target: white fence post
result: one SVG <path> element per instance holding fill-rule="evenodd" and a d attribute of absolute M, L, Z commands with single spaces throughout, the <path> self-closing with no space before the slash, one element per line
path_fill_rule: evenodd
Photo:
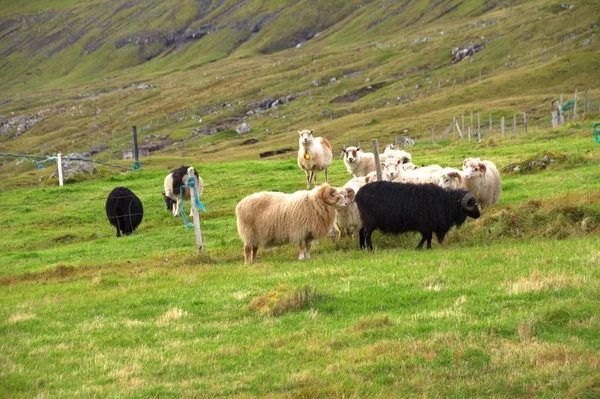
<path fill-rule="evenodd" d="M 57 165 L 58 169 L 59 185 L 61 188 L 63 185 L 63 179 L 62 160 L 62 155 L 59 151 L 59 153 L 57 153 Z"/>
<path fill-rule="evenodd" d="M 196 247 L 198 252 L 202 252 L 203 248 L 202 231 L 201 233 L 199 213 L 197 203 L 199 200 L 197 187 L 198 181 L 195 176 L 195 171 L 193 167 L 189 167 L 187 171 L 188 179 L 192 179 L 195 181 L 194 186 L 190 191 L 191 204 L 192 208 L 192 213 L 194 225 Z"/>

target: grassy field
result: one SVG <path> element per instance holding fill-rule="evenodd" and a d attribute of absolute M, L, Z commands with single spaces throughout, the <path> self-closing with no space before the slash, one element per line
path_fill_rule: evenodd
<path fill-rule="evenodd" d="M 359 251 L 357 241 L 347 237 L 314 245 L 310 262 L 297 262 L 297 248 L 287 246 L 259 252 L 258 264 L 243 265 L 242 245 L 236 233 L 234 207 L 245 195 L 262 190 L 294 191 L 303 188 L 304 177 L 291 154 L 272 161 L 213 163 L 174 157 L 154 157 L 143 161 L 141 171 L 121 173 L 100 165 L 98 176 L 58 188 L 55 180 L 3 191 L 0 257 L 0 397 L 200 397 L 205 396 L 380 397 L 598 397 L 600 393 L 599 355 L 600 307 L 600 150 L 585 122 L 558 129 L 468 143 L 451 140 L 434 145 L 420 144 L 411 151 L 415 162 L 459 166 L 464 157 L 478 154 L 502 167 L 545 150 L 567 155 L 567 161 L 533 174 L 504 174 L 501 203 L 485 211 L 481 218 L 451 232 L 444 243 L 428 251 L 415 251 L 418 235 L 386 236 L 375 233 L 373 253 Z M 202 221 L 205 249 L 201 255 L 195 252 L 193 232 L 166 211 L 161 194 L 164 175 L 184 162 L 195 165 L 205 181 Z M 117 238 L 104 213 L 104 202 L 111 189 L 121 185 L 129 187 L 143 200 L 145 215 L 139 228 L 132 236 Z M 330 182 L 339 186 L 350 178 L 337 157 L 330 173 Z M 295 136 L 288 145 L 296 147 Z"/>

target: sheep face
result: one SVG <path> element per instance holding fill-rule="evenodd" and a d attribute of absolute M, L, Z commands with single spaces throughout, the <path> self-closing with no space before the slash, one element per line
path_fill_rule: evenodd
<path fill-rule="evenodd" d="M 307 145 L 311 143 L 313 139 L 313 136 L 314 130 L 301 130 L 303 131 L 298 131 L 299 135 L 299 140 L 300 144 L 305 145 Z"/>
<path fill-rule="evenodd" d="M 396 159 L 390 158 L 385 161 L 385 163 L 382 163 L 383 172 L 392 179 L 393 179 L 401 173 L 400 168 L 401 170 L 401 163 L 400 161 Z"/>
<path fill-rule="evenodd" d="M 468 159 L 463 162 L 463 166 L 464 174 L 467 179 L 474 177 L 480 177 L 484 176 L 486 172 L 486 168 L 485 164 L 478 159 Z"/>
<path fill-rule="evenodd" d="M 335 206 L 337 210 L 342 211 L 346 210 L 351 203 L 354 199 L 355 195 L 355 191 L 350 186 L 345 188 L 337 188 L 337 194 L 339 195 L 339 199 Z"/>
<path fill-rule="evenodd" d="M 358 147 L 351 146 L 349 147 L 345 147 L 342 151 L 342 157 L 346 163 L 354 163 L 358 158 L 358 153 L 362 150 Z"/>

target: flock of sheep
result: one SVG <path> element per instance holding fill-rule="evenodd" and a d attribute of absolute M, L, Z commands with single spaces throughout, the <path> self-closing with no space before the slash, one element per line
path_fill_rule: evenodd
<path fill-rule="evenodd" d="M 420 232 L 423 237 L 416 248 L 421 248 L 425 242 L 430 249 L 433 233 L 440 243 L 451 228 L 463 224 L 467 217 L 478 218 L 480 214 L 479 206 L 484 207 L 497 203 L 501 193 L 501 177 L 493 162 L 476 158 L 465 158 L 461 170 L 433 165 L 419 167 L 413 163 L 411 154 L 390 144 L 380 156 L 383 181 L 378 181 L 374 154 L 362 151 L 359 146 L 344 147 L 340 156 L 352 178 L 341 187 L 329 186 L 327 172 L 333 161 L 332 147 L 325 137 L 314 137 L 313 130 L 301 130 L 299 135 L 298 165 L 305 172 L 307 189 L 288 194 L 279 192 L 258 192 L 244 198 L 236 205 L 237 231 L 243 242 L 245 263 L 256 262 L 258 249 L 296 243 L 299 247 L 299 260 L 310 259 L 310 249 L 313 241 L 323 239 L 329 234 L 359 236 L 360 247 L 372 249 L 371 234 L 378 229 L 384 232 L 397 233 L 412 231 Z M 109 221 L 117 228 L 117 235 L 132 233 L 142 220 L 144 210 L 138 197 L 125 187 L 118 187 L 111 192 L 106 203 L 106 211 Z M 165 177 L 163 195 L 168 209 L 176 216 L 182 211 L 180 197 L 190 199 L 190 188 L 186 185 L 188 166 L 183 166 L 174 170 Z M 325 183 L 312 189 L 319 171 L 324 171 Z M 196 172 L 198 196 L 202 194 L 203 180 Z"/>
<path fill-rule="evenodd" d="M 260 192 L 247 196 L 238 203 L 236 211 L 238 233 L 244 244 L 244 257 L 246 264 L 256 260 L 258 248 L 290 244 L 299 244 L 299 260 L 309 259 L 312 241 L 325 238 L 333 229 L 340 235 L 360 236 L 360 246 L 372 249 L 371 234 L 376 229 L 386 232 L 397 233 L 416 231 L 423 234 L 418 249 L 426 242 L 430 249 L 433 233 L 441 243 L 451 227 L 461 225 L 467 217 L 478 218 L 480 214 L 478 205 L 484 207 L 497 203 L 501 193 L 501 179 L 497 168 L 492 162 L 475 158 L 465 158 L 461 170 L 433 165 L 420 167 L 412 163 L 412 156 L 406 151 L 388 146 L 380 157 L 383 181 L 377 181 L 375 154 L 363 151 L 358 147 L 344 147 L 341 156 L 346 167 L 352 178 L 340 188 L 329 187 L 327 171 L 333 160 L 332 147 L 325 137 L 314 137 L 314 130 L 303 130 L 299 132 L 298 166 L 305 172 L 307 189 L 288 194 L 277 192 Z M 321 170 L 325 175 L 325 184 L 311 188 Z"/>

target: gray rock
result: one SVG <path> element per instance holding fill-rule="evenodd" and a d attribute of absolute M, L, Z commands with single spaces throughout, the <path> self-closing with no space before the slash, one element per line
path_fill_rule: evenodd
<path fill-rule="evenodd" d="M 240 125 L 236 127 L 236 132 L 239 134 L 244 134 L 249 133 L 251 129 L 249 124 L 245 122 Z"/>

